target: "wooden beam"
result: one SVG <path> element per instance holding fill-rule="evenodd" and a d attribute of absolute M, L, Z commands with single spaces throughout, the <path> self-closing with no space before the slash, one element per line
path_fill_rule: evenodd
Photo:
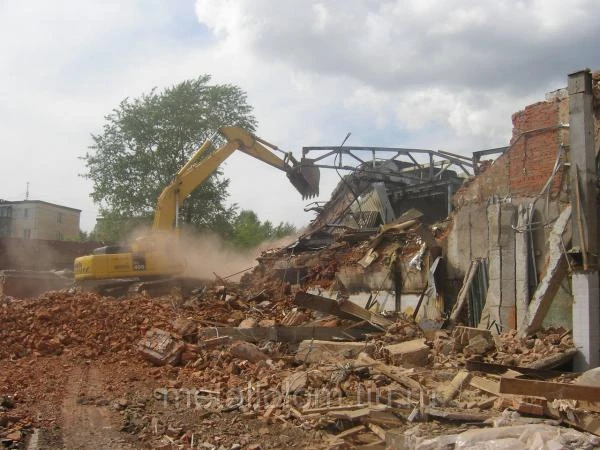
<path fill-rule="evenodd" d="M 423 387 L 419 382 L 405 375 L 400 374 L 397 372 L 398 368 L 386 364 L 380 361 L 376 361 L 364 353 L 360 353 L 356 359 L 357 363 L 370 367 L 372 371 L 378 372 L 397 382 L 411 391 L 411 396 L 414 397 L 419 398 L 420 394 L 419 394 Z"/>
<path fill-rule="evenodd" d="M 199 328 L 198 335 L 200 339 L 208 339 L 220 336 L 229 336 L 234 339 L 241 340 L 254 343 L 266 340 L 294 343 L 312 339 L 318 340 L 341 341 L 348 341 L 361 340 L 365 339 L 367 332 L 364 330 L 354 328 L 348 329 L 337 327 L 294 327 L 277 326 L 273 327 L 258 327 L 245 329 L 234 327 L 229 327 Z"/>
<path fill-rule="evenodd" d="M 460 370 L 449 384 L 444 384 L 442 389 L 438 393 L 440 396 L 441 404 L 444 405 L 448 404 L 468 382 L 471 378 L 472 374 L 464 370 Z"/>
<path fill-rule="evenodd" d="M 500 382 L 500 393 L 505 394 L 512 394 L 530 396 L 543 397 L 547 399 L 566 399 L 592 401 L 600 401 L 600 387 L 551 382 L 510 378 L 501 377 Z"/>
<path fill-rule="evenodd" d="M 522 374 L 525 375 L 541 378 L 553 378 L 558 376 L 563 373 L 563 372 L 519 366 L 511 365 L 505 365 L 472 360 L 467 360 L 466 365 L 466 369 L 470 371 L 476 371 L 500 375 L 509 370 L 513 370 Z"/>
<path fill-rule="evenodd" d="M 366 429 L 365 425 L 360 425 L 353 427 L 342 432 L 334 436 L 338 439 L 343 439 L 354 435 L 366 430 Z"/>
<path fill-rule="evenodd" d="M 385 441 L 386 435 L 386 433 L 384 429 L 377 425 L 372 423 L 368 423 L 367 425 L 370 430 L 375 434 L 382 440 Z"/>
<path fill-rule="evenodd" d="M 436 408 L 428 407 L 426 410 L 427 415 L 434 418 L 446 420 L 450 421 L 469 422 L 482 422 L 492 417 L 492 415 L 488 413 L 480 412 L 473 413 L 444 410 Z"/>
<path fill-rule="evenodd" d="M 500 393 L 500 386 L 498 382 L 481 377 L 475 377 L 471 378 L 470 385 L 485 392 L 498 396 Z"/>

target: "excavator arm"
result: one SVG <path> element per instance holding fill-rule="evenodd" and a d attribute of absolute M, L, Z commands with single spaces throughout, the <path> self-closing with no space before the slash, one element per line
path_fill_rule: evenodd
<path fill-rule="evenodd" d="M 274 151 L 281 151 L 277 147 L 239 127 L 222 127 L 217 132 L 226 140 L 223 145 L 206 155 L 213 148 L 213 137 L 207 140 L 178 172 L 171 183 L 166 187 L 159 196 L 153 222 L 153 230 L 167 230 L 177 225 L 177 218 L 179 208 L 187 196 L 203 182 L 235 151 L 239 150 L 282 171 L 286 172 L 288 178 L 305 199 L 318 195 L 319 177 L 319 170 L 308 160 L 304 159 L 298 162 L 290 153 L 286 153 L 283 159 L 274 154 Z"/>

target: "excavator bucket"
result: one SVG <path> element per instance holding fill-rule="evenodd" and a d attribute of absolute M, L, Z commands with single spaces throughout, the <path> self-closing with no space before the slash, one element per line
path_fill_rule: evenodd
<path fill-rule="evenodd" d="M 315 197 L 319 195 L 319 187 L 320 175 L 319 168 L 313 164 L 313 160 L 306 158 L 302 158 L 299 164 L 296 165 L 287 171 L 287 176 L 292 184 L 300 193 L 304 199 Z"/>

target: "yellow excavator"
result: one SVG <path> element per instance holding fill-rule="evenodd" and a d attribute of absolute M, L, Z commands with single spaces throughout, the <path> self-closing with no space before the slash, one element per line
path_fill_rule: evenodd
<path fill-rule="evenodd" d="M 128 245 L 119 245 L 102 247 L 94 250 L 92 254 L 76 258 L 74 264 L 75 284 L 86 290 L 91 290 L 106 294 L 121 294 L 125 291 L 138 291 L 153 286 L 175 286 L 185 279 L 176 277 L 185 271 L 185 263 L 177 250 L 177 244 L 179 233 L 179 209 L 187 196 L 212 174 L 224 160 L 237 150 L 241 151 L 285 172 L 289 180 L 304 198 L 317 197 L 319 190 L 319 170 L 309 159 L 303 158 L 298 162 L 290 153 L 284 152 L 277 147 L 239 127 L 222 127 L 197 150 L 183 167 L 179 170 L 170 184 L 164 188 L 158 199 L 151 232 L 147 235 L 136 239 Z M 215 149 L 215 143 L 217 135 L 221 137 L 220 141 L 224 143 Z M 283 152 L 283 159 L 276 155 L 275 151 Z"/>

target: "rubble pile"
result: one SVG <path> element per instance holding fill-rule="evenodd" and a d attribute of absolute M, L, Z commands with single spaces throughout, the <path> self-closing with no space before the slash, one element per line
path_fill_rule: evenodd
<path fill-rule="evenodd" d="M 167 325 L 168 304 L 160 299 L 150 300 L 141 296 L 116 301 L 110 298 L 104 298 L 92 293 L 79 293 L 75 295 L 64 292 L 51 292 L 36 299 L 4 301 L 0 308 L 0 321 L 4 324 L 0 329 L 0 341 L 4 343 L 0 348 L 0 359 L 13 359 L 31 355 L 35 356 L 58 355 L 69 348 L 77 355 L 88 357 L 129 350 L 132 342 L 136 340 L 152 325 L 163 327 Z"/>
<path fill-rule="evenodd" d="M 383 314 L 373 305 L 361 307 L 337 284 L 341 267 L 361 267 L 375 272 L 400 257 L 404 266 L 420 267 L 411 272 L 417 287 L 425 271 L 420 266 L 436 239 L 410 220 L 371 233 L 370 239 L 347 232 L 339 234 L 336 241 L 309 251 L 284 249 L 263 254 L 260 265 L 235 285 L 217 277 L 216 283 L 194 291 L 192 296 L 166 295 L 150 299 L 145 293 L 119 299 L 88 293 L 61 291 L 26 300 L 4 297 L 0 302 L 0 397 L 11 399 L 0 408 L 0 438 L 6 446 L 21 447 L 36 428 L 61 429 L 67 437 L 73 414 L 84 407 L 103 409 L 127 444 L 159 448 L 278 448 L 282 447 L 347 448 L 364 445 L 414 449 L 451 448 L 492 439 L 526 446 L 535 439 L 568 447 L 575 441 L 581 448 L 593 448 L 599 441 L 591 434 L 566 434 L 560 423 L 600 435 L 595 409 L 581 400 L 594 398 L 600 388 L 574 384 L 574 378 L 552 370 L 568 362 L 575 352 L 569 330 L 549 329 L 528 337 L 491 330 L 458 326 L 443 330 L 443 320 L 422 329 L 414 314 Z M 320 296 L 327 289 L 339 291 L 337 296 Z"/>
<path fill-rule="evenodd" d="M 102 367 L 110 383 L 107 391 L 83 398 L 97 407 L 110 407 L 119 413 L 121 430 L 135 437 L 139 443 L 157 448 L 190 448 L 192 438 L 215 448 L 242 448 L 296 445 L 329 448 L 400 441 L 417 449 L 424 441 L 438 435 L 441 441 L 469 428 L 460 423 L 527 424 L 534 420 L 572 420 L 581 412 L 580 405 L 570 405 L 571 419 L 548 399 L 525 392 L 521 396 L 502 394 L 504 377 L 530 376 L 525 367 L 541 360 L 557 365 L 572 346 L 569 333 L 559 329 L 548 330 L 533 337 L 520 338 L 513 332 L 497 335 L 485 330 L 457 326 L 452 330 L 421 330 L 412 318 L 400 316 L 395 321 L 343 301 L 332 302 L 331 315 L 313 310 L 332 300 L 300 292 L 283 294 L 281 281 L 267 280 L 250 290 L 221 286 L 208 288 L 188 299 L 166 296 L 150 299 L 141 295 L 118 299 L 83 293 L 53 292 L 32 300 L 3 299 L 0 308 L 1 369 L 0 439 L 17 447 L 34 428 L 47 422 L 60 427 L 63 374 L 77 371 L 81 364 Z M 36 417 L 36 402 L 43 397 L 52 419 Z M 573 380 L 551 372 L 561 384 L 570 385 Z M 536 370 L 548 379 L 548 366 Z M 513 411 L 509 421 L 502 411 Z M 339 332 L 348 333 L 341 341 Z"/>

